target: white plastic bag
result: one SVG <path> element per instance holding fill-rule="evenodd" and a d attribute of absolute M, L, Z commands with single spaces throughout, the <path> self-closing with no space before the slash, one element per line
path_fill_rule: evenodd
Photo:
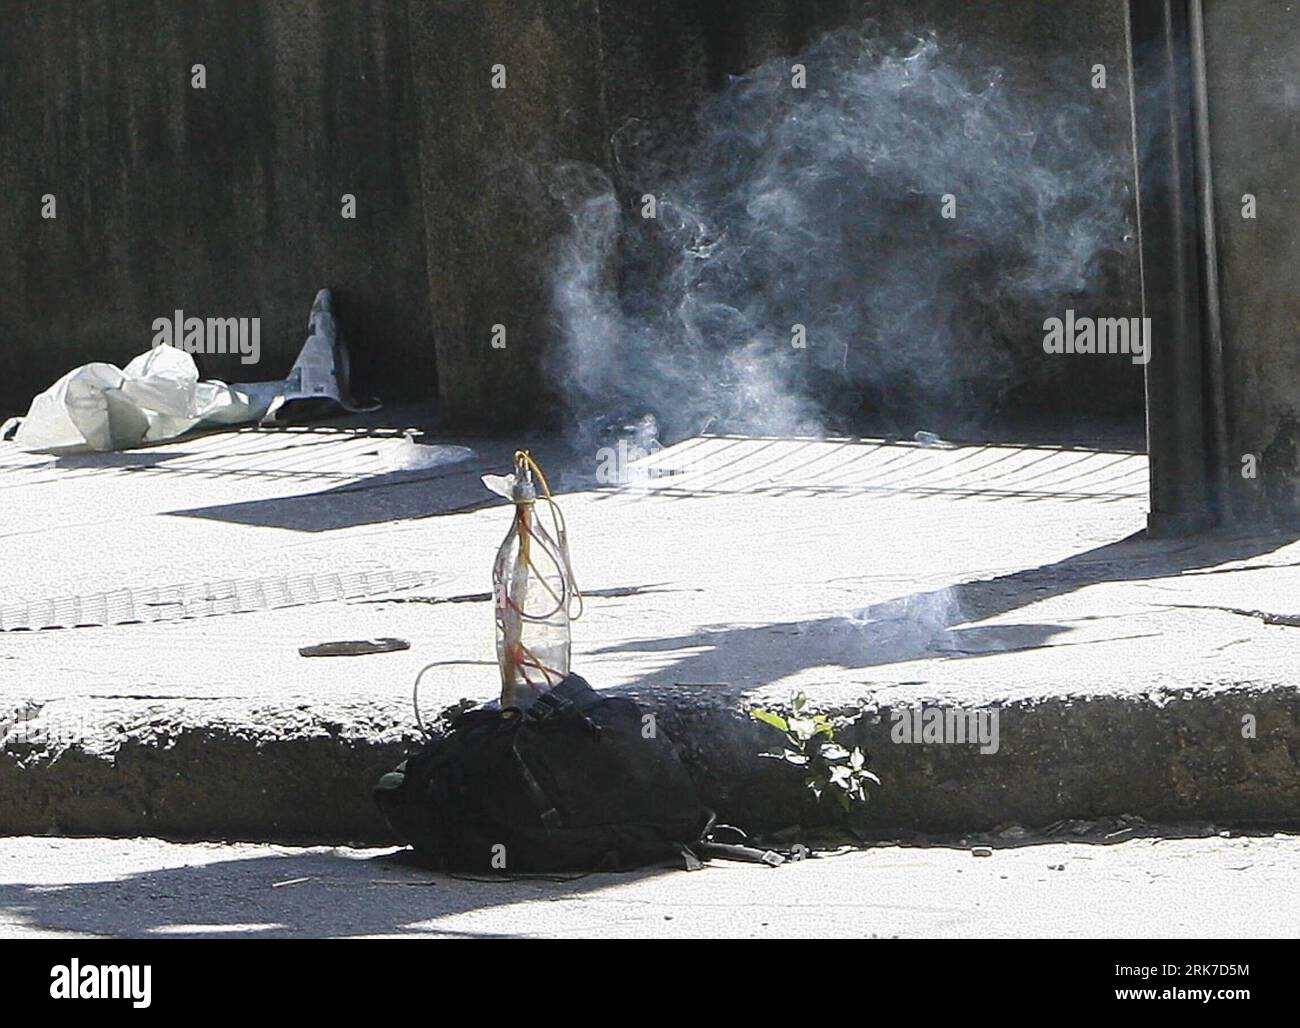
<path fill-rule="evenodd" d="M 68 453 L 117 450 L 166 441 L 205 423 L 228 425 L 259 420 L 281 389 L 282 383 L 265 383 L 249 386 L 199 381 L 198 369 L 191 355 L 171 346 L 161 346 L 137 356 L 123 370 L 106 363 L 92 363 L 74 369 L 34 399 L 13 440 L 21 449 L 33 452 Z"/>
<path fill-rule="evenodd" d="M 172 346 L 159 346 L 136 357 L 123 369 L 100 361 L 73 369 L 35 399 L 13 435 L 15 444 L 25 451 L 56 454 L 119 450 L 168 441 L 198 427 L 225 426 L 273 420 L 285 406 L 300 400 L 328 400 L 352 413 L 378 410 L 378 403 L 358 404 L 349 393 L 349 355 L 332 313 L 332 295 L 324 288 L 315 297 L 309 319 L 309 335 L 289 375 L 285 380 L 249 384 L 202 381 L 192 355 Z M 0 440 L 8 436 L 13 420 L 0 427 Z M 441 452 L 436 459 L 444 463 L 450 454 Z"/>

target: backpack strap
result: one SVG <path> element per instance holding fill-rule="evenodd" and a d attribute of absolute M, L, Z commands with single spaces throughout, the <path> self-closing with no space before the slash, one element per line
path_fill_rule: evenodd
<path fill-rule="evenodd" d="M 748 844 L 750 839 L 744 831 L 731 825 L 717 823 L 711 818 L 696 846 L 703 855 L 763 864 L 773 867 L 779 866 L 789 861 L 797 861 L 807 858 L 808 848 L 798 843 L 785 853 L 769 848 L 759 848 Z M 721 833 L 731 833 L 743 841 L 739 843 L 723 843 L 717 840 Z"/>
<path fill-rule="evenodd" d="M 545 720 L 571 708 L 575 708 L 579 711 L 589 706 L 601 697 L 581 676 L 571 672 L 556 686 L 540 695 L 527 710 L 525 715 L 529 720 L 540 721 Z"/>

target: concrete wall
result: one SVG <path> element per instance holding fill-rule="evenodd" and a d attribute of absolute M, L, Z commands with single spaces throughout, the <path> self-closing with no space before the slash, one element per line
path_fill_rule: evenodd
<path fill-rule="evenodd" d="M 261 317 L 263 360 L 254 369 L 227 358 L 204 358 L 205 374 L 245 380 L 282 377 L 303 340 L 310 302 L 320 285 L 335 286 L 362 383 L 372 380 L 388 394 L 427 395 L 436 388 L 405 4 L 401 3 L 330 4 L 323 0 L 1 0 L 0 10 L 0 409 L 16 407 L 71 366 L 90 360 L 123 362 L 150 345 L 152 320 L 178 308 L 199 316 Z M 58 219 L 40 219 L 41 196 L 56 195 Z M 358 218 L 341 218 L 341 194 L 357 195 Z M 206 65 L 207 89 L 191 89 L 191 66 Z"/>
<path fill-rule="evenodd" d="M 554 338 L 547 284 L 551 242 L 563 226 L 562 212 L 546 191 L 538 172 L 558 160 L 577 160 L 601 166 L 606 163 L 605 122 L 601 91 L 603 73 L 598 0 L 478 0 L 468 3 L 411 3 L 411 47 L 419 109 L 417 125 L 425 202 L 424 215 L 429 250 L 428 291 L 439 365 L 441 409 L 453 423 L 501 428 L 545 417 L 546 392 L 540 379 L 541 360 Z M 493 67 L 504 66 L 505 88 L 492 88 Z M 505 328 L 504 348 L 492 347 L 494 326 Z"/>
<path fill-rule="evenodd" d="M 1241 522 L 1294 521 L 1300 514 L 1300 293 L 1295 280 L 1300 263 L 1300 56 L 1300 6 L 1268 0 L 1211 0 L 1206 6 L 1207 71 L 1221 288 L 1228 423 L 1228 476 L 1232 513 Z M 1243 478 L 1241 457 L 1250 454 L 1258 460 L 1258 476 Z M 1243 218 L 1243 195 L 1257 197 L 1258 218 Z"/>
<path fill-rule="evenodd" d="M 654 149 L 655 141 L 689 133 L 691 111 L 726 77 L 775 54 L 796 51 L 818 32 L 866 16 L 917 29 L 933 28 L 989 51 L 1030 91 L 1048 67 L 1063 60 L 1079 67 L 1079 98 L 1093 104 L 1113 154 L 1129 148 L 1123 0 L 1089 0 L 1067 5 L 1021 0 L 889 2 L 873 0 L 417 0 L 346 4 L 314 0 L 0 0 L 0 241 L 0 410 L 14 410 L 66 369 L 89 359 L 123 361 L 149 344 L 151 320 L 176 308 L 206 316 L 261 316 L 264 357 L 255 375 L 231 360 L 205 360 L 205 373 L 228 378 L 279 377 L 296 351 L 314 289 L 334 285 L 363 390 L 393 398 L 439 396 L 442 410 L 459 425 L 537 421 L 549 412 L 538 370 L 557 333 L 548 297 L 549 244 L 562 222 L 538 170 L 556 159 L 578 159 L 614 172 L 620 189 L 635 189 L 635 170 L 615 166 L 610 139 L 632 123 Z M 1028 324 L 1022 337 L 997 341 L 1016 357 L 1006 396 L 1065 415 L 1100 413 L 1136 417 L 1141 403 L 1141 377 L 1125 361 L 1044 359 L 1039 328 Z M 1098 306 L 1116 316 L 1136 310 L 1134 256 L 1113 259 Z M 1109 91 L 1086 90 L 1086 69 L 1101 61 L 1111 70 Z M 207 67 L 207 90 L 190 89 L 190 67 L 198 61 Z M 58 196 L 58 220 L 40 220 L 40 197 Z M 357 195 L 357 220 L 339 217 L 340 194 Z M 509 88 L 490 89 L 491 65 L 506 65 Z M 489 345 L 496 323 L 507 328 L 506 350 Z"/>

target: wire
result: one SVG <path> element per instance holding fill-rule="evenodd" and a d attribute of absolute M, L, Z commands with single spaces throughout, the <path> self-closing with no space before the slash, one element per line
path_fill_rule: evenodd
<path fill-rule="evenodd" d="M 541 673 L 548 689 L 564 678 L 559 670 L 546 665 L 518 638 L 524 622 L 535 624 L 548 622 L 562 612 L 571 621 L 582 615 L 584 603 L 573 572 L 567 544 L 567 524 L 543 471 L 527 450 L 519 450 L 513 455 L 517 481 L 536 480 L 551 512 L 555 540 L 529 516 L 537 501 L 533 491 L 517 493 L 515 527 L 519 542 L 510 584 L 506 582 L 510 556 L 504 552 L 494 569 L 494 587 L 498 599 L 496 622 L 504 637 L 503 658 L 510 666 L 503 668 L 503 703 L 513 702 L 516 677 L 529 687 L 538 685 L 525 669 L 530 668 Z M 542 611 L 526 610 L 528 598 L 528 575 L 537 582 L 555 604 Z M 552 566 L 553 573 L 543 573 L 534 552 L 540 552 Z M 521 569 L 524 574 L 522 592 L 517 587 Z M 558 593 L 549 580 L 553 577 L 558 579 Z M 577 611 L 572 610 L 577 599 Z"/>
<path fill-rule="evenodd" d="M 582 594 L 576 582 L 576 577 L 572 567 L 567 544 L 567 524 L 558 502 L 554 499 L 543 471 L 528 451 L 520 450 L 515 452 L 515 462 L 533 473 L 542 487 L 543 495 L 551 511 L 559 555 L 547 550 L 561 572 L 561 578 L 579 604 L 578 614 L 570 613 L 570 620 L 577 620 L 582 614 L 584 607 Z M 543 549 L 547 548 L 543 540 Z"/>
<path fill-rule="evenodd" d="M 516 614 L 520 622 L 538 623 L 548 621 L 562 611 L 568 612 L 570 620 L 575 620 L 583 613 L 583 599 L 574 576 L 567 546 L 567 527 L 563 513 L 551 492 L 543 471 L 527 451 L 519 450 L 514 455 L 515 470 L 521 478 L 526 474 L 534 475 L 540 484 L 543 498 L 551 509 L 556 541 L 531 529 L 525 510 L 534 504 L 534 500 L 516 500 L 516 527 L 520 536 L 520 563 L 542 586 L 555 602 L 555 606 L 542 614 L 530 613 L 524 609 L 524 597 L 517 603 L 509 593 L 505 577 L 505 557 L 496 563 L 493 574 L 494 596 L 498 600 L 496 622 L 505 637 L 504 658 L 517 670 L 525 685 L 535 686 L 523 668 L 531 668 L 541 673 L 548 689 L 564 678 L 559 670 L 546 665 L 519 639 L 512 639 L 502 612 L 503 606 Z M 429 737 L 431 733 L 423 721 L 419 704 L 419 690 L 424 675 L 433 668 L 453 665 L 493 666 L 497 662 L 462 660 L 448 660 L 429 663 L 419 671 L 414 682 L 412 699 L 416 723 L 423 735 Z M 559 594 L 550 584 L 532 558 L 533 543 L 553 565 L 559 582 Z M 508 673 L 503 686 L 502 706 L 512 706 L 515 684 Z M 571 613 L 574 598 L 578 603 L 578 613 Z"/>
<path fill-rule="evenodd" d="M 458 660 L 447 660 L 429 663 L 417 673 L 413 690 L 413 704 L 416 723 L 422 733 L 427 737 L 431 734 L 424 724 L 420 711 L 418 698 L 420 683 L 425 673 L 429 670 L 437 667 L 457 665 L 494 666 L 496 662 L 484 661 Z"/>

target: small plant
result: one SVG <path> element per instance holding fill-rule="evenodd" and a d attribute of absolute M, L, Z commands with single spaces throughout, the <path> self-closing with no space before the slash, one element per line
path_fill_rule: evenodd
<path fill-rule="evenodd" d="M 834 724 L 826 714 L 804 714 L 807 696 L 801 691 L 792 701 L 790 715 L 786 716 L 771 710 L 756 707 L 749 710 L 750 717 L 784 733 L 783 749 L 764 752 L 759 756 L 779 760 L 803 770 L 806 787 L 818 803 L 829 796 L 847 816 L 855 804 L 867 801 L 866 782 L 880 784 L 879 778 L 865 767 L 866 757 L 861 748 L 848 749 L 836 741 Z"/>

